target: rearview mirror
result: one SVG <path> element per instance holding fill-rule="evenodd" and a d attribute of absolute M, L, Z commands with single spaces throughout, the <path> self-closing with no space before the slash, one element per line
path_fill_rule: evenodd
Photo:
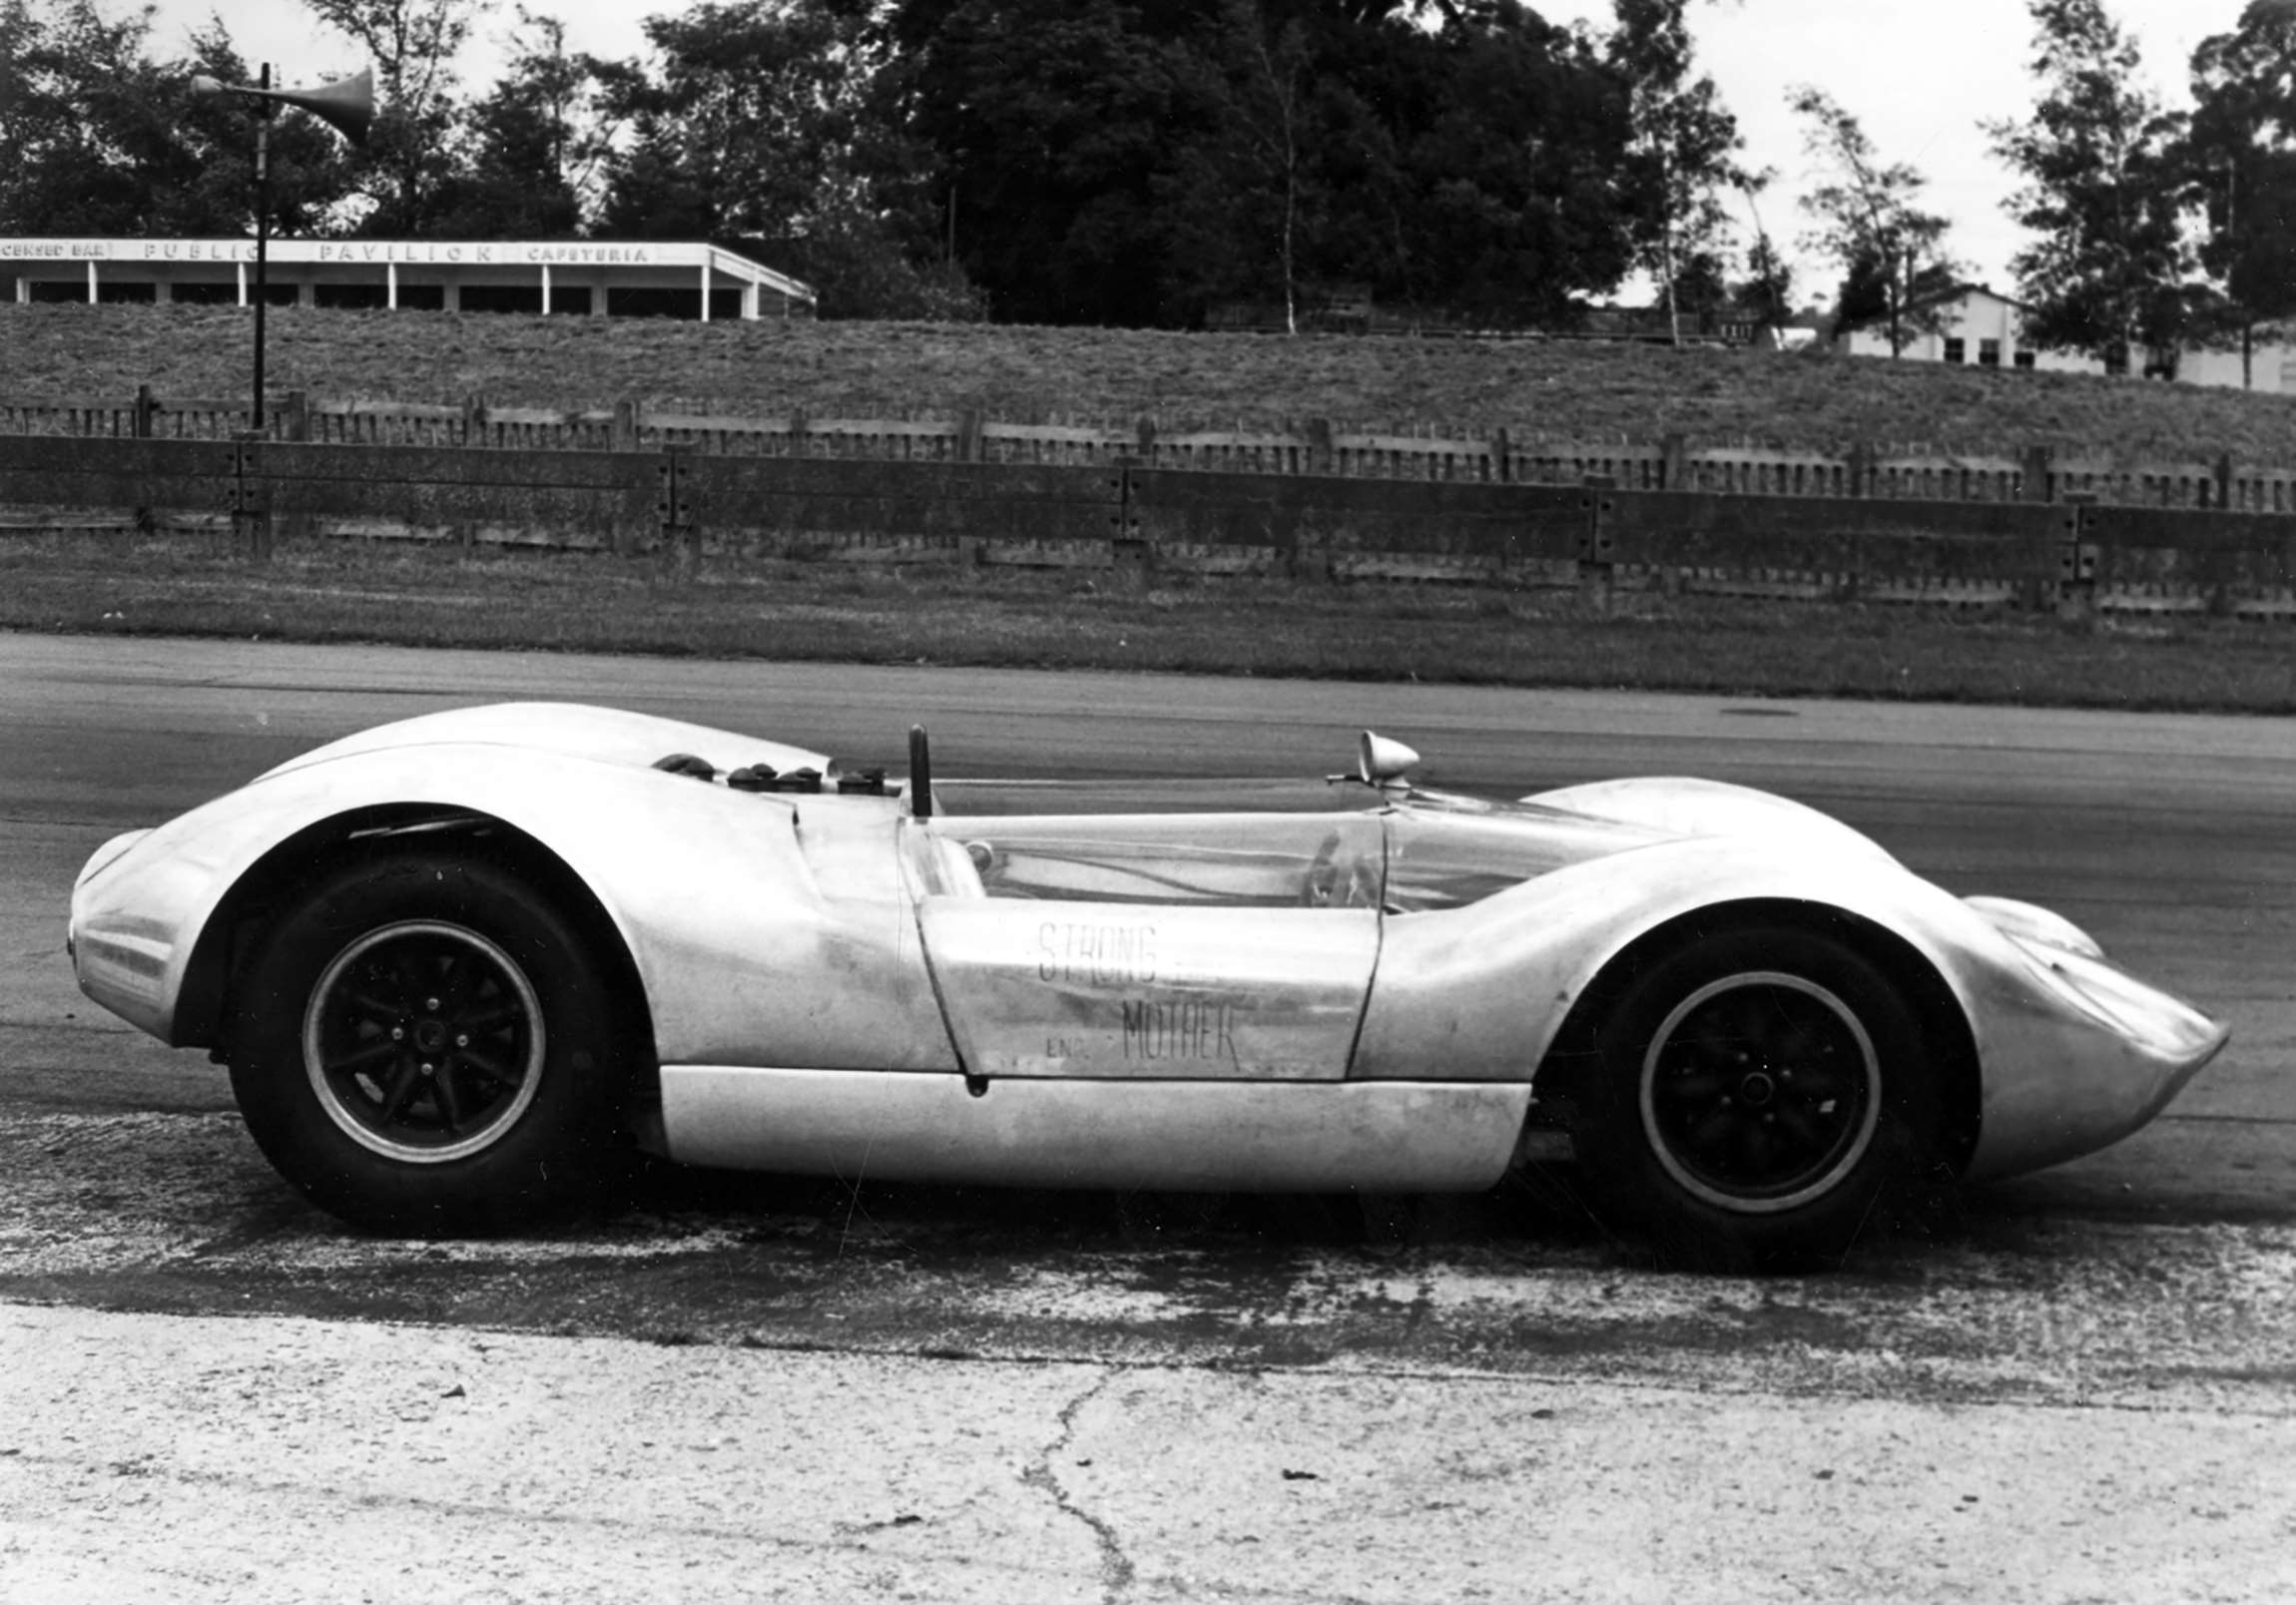
<path fill-rule="evenodd" d="M 1365 784 L 1383 789 L 1406 783 L 1408 773 L 1420 763 L 1420 755 L 1410 747 L 1367 730 L 1359 737 L 1358 758 L 1358 778 Z"/>

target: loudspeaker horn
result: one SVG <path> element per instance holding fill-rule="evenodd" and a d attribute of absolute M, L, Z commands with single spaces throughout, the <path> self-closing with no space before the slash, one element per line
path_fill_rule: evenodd
<path fill-rule="evenodd" d="M 353 76 L 305 90 L 273 90 L 249 85 L 227 84 L 207 75 L 195 75 L 190 84 L 196 94 L 235 93 L 302 108 L 335 128 L 354 145 L 362 145 L 374 115 L 373 76 L 369 68 Z"/>

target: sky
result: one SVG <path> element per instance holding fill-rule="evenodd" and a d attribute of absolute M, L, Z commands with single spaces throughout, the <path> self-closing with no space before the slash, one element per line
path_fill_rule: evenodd
<path fill-rule="evenodd" d="M 1885 161 L 1909 163 L 1930 181 L 1924 204 L 1953 223 L 1946 247 L 1971 276 L 2009 292 L 2014 281 L 2009 264 L 2025 239 L 2002 211 L 2016 182 L 1992 154 L 1981 121 L 2026 118 L 2037 94 L 2027 70 L 2032 30 L 2023 0 L 1706 0 L 1692 9 L 1699 64 L 1714 80 L 1745 134 L 1747 163 L 1778 175 L 1761 200 L 1762 222 L 1796 266 L 1800 301 L 1830 299 L 1837 270 L 1798 246 L 1811 224 L 1797 203 L 1819 171 L 1803 148 L 1803 124 L 1785 108 L 1791 87 L 1814 83 L 1860 120 Z M 224 20 L 249 63 L 272 61 L 278 80 L 298 87 L 359 66 L 347 41 L 318 26 L 295 0 L 158 0 L 154 53 L 174 55 L 211 9 Z M 2138 42 L 2143 56 L 2139 79 L 2172 107 L 2186 106 L 2189 57 L 2202 38 L 2234 28 L 2245 0 L 2106 0 L 2106 8 Z M 526 0 L 529 9 L 564 18 L 571 48 L 614 58 L 643 50 L 642 19 L 678 4 Z M 463 63 L 466 84 L 490 83 L 514 9 L 504 0 Z M 1606 30 L 1613 17 L 1607 0 L 1527 0 L 1553 22 L 1581 20 Z"/>

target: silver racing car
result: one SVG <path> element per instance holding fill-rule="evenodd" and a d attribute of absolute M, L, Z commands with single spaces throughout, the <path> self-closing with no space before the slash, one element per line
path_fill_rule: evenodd
<path fill-rule="evenodd" d="M 1420 1192 L 1481 1190 L 1566 1133 L 1588 1199 L 1676 1264 L 1771 1270 L 1828 1263 L 1906 1191 L 2035 1169 L 2113 1143 L 2153 1117 L 2224 1042 L 2219 1025 L 2118 968 L 2071 922 L 2027 903 L 1949 895 L 1831 817 L 1765 793 L 1693 779 L 1623 780 L 1494 802 L 1414 788 L 1412 752 L 1367 732 L 1350 775 L 1307 785 L 935 784 L 922 732 L 911 732 L 908 774 L 845 773 L 824 755 L 716 730 L 591 707 L 514 704 L 424 716 L 336 741 L 164 825 L 105 843 L 78 878 L 68 939 L 87 994 L 158 1038 L 221 1056 L 257 1144 L 309 1199 L 363 1228 L 420 1235 L 506 1229 L 595 1196 L 635 1148 L 698 1165 L 839 1176 L 1099 1189 Z"/>

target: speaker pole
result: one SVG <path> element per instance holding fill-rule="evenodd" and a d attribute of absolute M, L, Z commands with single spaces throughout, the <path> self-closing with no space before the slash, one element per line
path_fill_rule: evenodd
<path fill-rule="evenodd" d="M 259 433 L 266 427 L 265 389 L 266 385 L 266 321 L 268 302 L 269 173 L 268 149 L 275 104 L 267 95 L 257 99 L 258 129 L 256 152 L 256 221 L 257 225 L 256 299 L 254 311 L 254 367 L 251 429 Z M 261 90 L 269 92 L 273 70 L 268 62 L 262 65 L 258 83 Z"/>
<path fill-rule="evenodd" d="M 363 144 L 373 115 L 371 68 L 353 77 L 304 91 L 273 90 L 271 64 L 264 63 L 256 85 L 226 84 L 204 73 L 192 76 L 189 87 L 197 95 L 233 94 L 254 101 L 258 124 L 255 169 L 255 206 L 257 231 L 254 377 L 251 414 L 253 431 L 260 432 L 265 428 L 266 334 L 268 303 L 268 246 L 271 222 L 269 156 L 270 132 L 279 102 L 303 108 L 333 127 L 354 146 Z"/>

